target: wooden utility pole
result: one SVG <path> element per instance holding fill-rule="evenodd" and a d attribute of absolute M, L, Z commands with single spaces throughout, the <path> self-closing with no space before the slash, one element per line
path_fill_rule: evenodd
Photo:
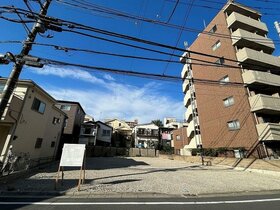
<path fill-rule="evenodd" d="M 26 39 L 20 54 L 18 56 L 16 60 L 12 71 L 6 83 L 0 98 L 0 120 L 2 120 L 5 109 L 7 106 L 9 100 L 13 92 L 25 62 L 22 58 L 28 55 L 32 47 L 32 43 L 34 42 L 36 37 L 39 32 L 44 32 L 42 30 L 44 27 L 43 23 L 38 19 L 37 20 L 34 24 Z M 52 0 L 46 0 L 42 7 L 40 11 L 39 16 L 45 16 Z"/>

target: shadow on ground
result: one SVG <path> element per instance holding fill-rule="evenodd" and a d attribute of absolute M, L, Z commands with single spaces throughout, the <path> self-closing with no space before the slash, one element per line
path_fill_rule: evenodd
<path fill-rule="evenodd" d="M 143 161 L 136 161 L 132 159 L 123 157 L 110 157 L 106 158 L 102 157 L 95 157 L 93 158 L 87 158 L 86 161 L 86 169 L 89 170 L 101 170 L 105 169 L 122 168 L 130 167 L 135 166 L 146 166 L 150 165 Z"/>

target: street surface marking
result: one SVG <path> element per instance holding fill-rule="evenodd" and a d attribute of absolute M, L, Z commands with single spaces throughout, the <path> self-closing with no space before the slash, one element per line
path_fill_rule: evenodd
<path fill-rule="evenodd" d="M 263 202 L 265 202 L 280 201 L 280 198 L 275 198 L 273 199 L 264 199 L 250 200 L 230 201 L 220 201 L 190 202 L 0 202 L 0 205 L 55 205 L 105 205 L 199 205 L 228 204 L 250 203 Z"/>

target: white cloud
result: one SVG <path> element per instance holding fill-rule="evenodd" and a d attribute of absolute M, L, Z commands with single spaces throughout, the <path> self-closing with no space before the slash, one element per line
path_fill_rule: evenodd
<path fill-rule="evenodd" d="M 110 81 L 108 81 L 98 78 L 87 72 L 79 69 L 58 68 L 54 67 L 48 67 L 43 70 L 32 70 L 34 73 L 48 75 L 54 75 L 63 78 L 68 78 L 80 80 L 90 83 L 101 86 L 102 88 L 93 87 L 88 89 L 75 89 L 71 88 L 67 89 L 62 87 L 54 86 L 43 87 L 56 99 L 63 100 L 77 101 L 82 105 L 86 112 L 97 120 L 108 118 L 116 118 L 128 120 L 138 119 L 140 123 L 146 123 L 156 119 L 161 119 L 172 116 L 182 120 L 185 109 L 181 100 L 176 100 L 166 94 L 161 90 L 162 86 L 157 82 L 150 82 L 140 88 L 132 85 L 117 83 L 110 75 L 106 74 L 103 77 Z"/>
<path fill-rule="evenodd" d="M 108 74 L 104 74 L 103 78 L 110 81 L 115 81 L 115 80 L 112 76 Z"/>
<path fill-rule="evenodd" d="M 91 83 L 104 85 L 107 83 L 103 82 L 105 81 L 94 76 L 88 72 L 80 69 L 74 68 L 63 68 L 52 66 L 45 66 L 41 69 L 35 68 L 29 68 L 32 72 L 37 74 L 44 75 L 50 75 L 57 76 L 63 78 L 67 78 L 76 79 L 84 81 Z"/>
<path fill-rule="evenodd" d="M 50 94 L 56 98 L 62 100 L 79 101 L 87 113 L 96 119 L 115 118 L 130 120 L 138 119 L 141 123 L 145 123 L 155 119 L 162 119 L 168 116 L 173 116 L 179 119 L 183 118 L 184 107 L 182 101 L 175 101 L 167 97 L 163 96 L 165 94 L 159 94 L 146 87 L 140 88 L 122 86 L 122 88 L 118 90 L 113 90 L 109 91 L 105 89 L 101 91 L 70 89 L 61 89 L 57 88 L 47 89 Z"/>

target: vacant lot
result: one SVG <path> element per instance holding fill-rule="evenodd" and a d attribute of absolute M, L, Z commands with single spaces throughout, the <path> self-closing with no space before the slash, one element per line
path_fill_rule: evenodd
<path fill-rule="evenodd" d="M 280 181 L 279 177 L 243 171 L 238 171 L 227 168 L 212 166 L 193 165 L 180 161 L 156 158 L 146 158 L 142 157 L 130 158 L 118 158 L 87 158 L 86 182 L 82 187 L 80 193 L 101 194 L 110 194 L 127 193 L 127 195 L 135 193 L 148 193 L 180 195 L 193 195 L 200 194 L 223 193 L 254 191 L 280 190 Z M 57 173 L 57 165 L 42 169 L 35 174 L 8 184 L 0 186 L 0 191 L 29 191 L 33 192 L 37 191 L 46 192 L 54 191 L 54 183 Z M 77 191 L 76 187 L 79 174 L 79 169 L 69 168 L 65 168 L 63 187 L 59 185 L 57 190 L 69 193 Z"/>

